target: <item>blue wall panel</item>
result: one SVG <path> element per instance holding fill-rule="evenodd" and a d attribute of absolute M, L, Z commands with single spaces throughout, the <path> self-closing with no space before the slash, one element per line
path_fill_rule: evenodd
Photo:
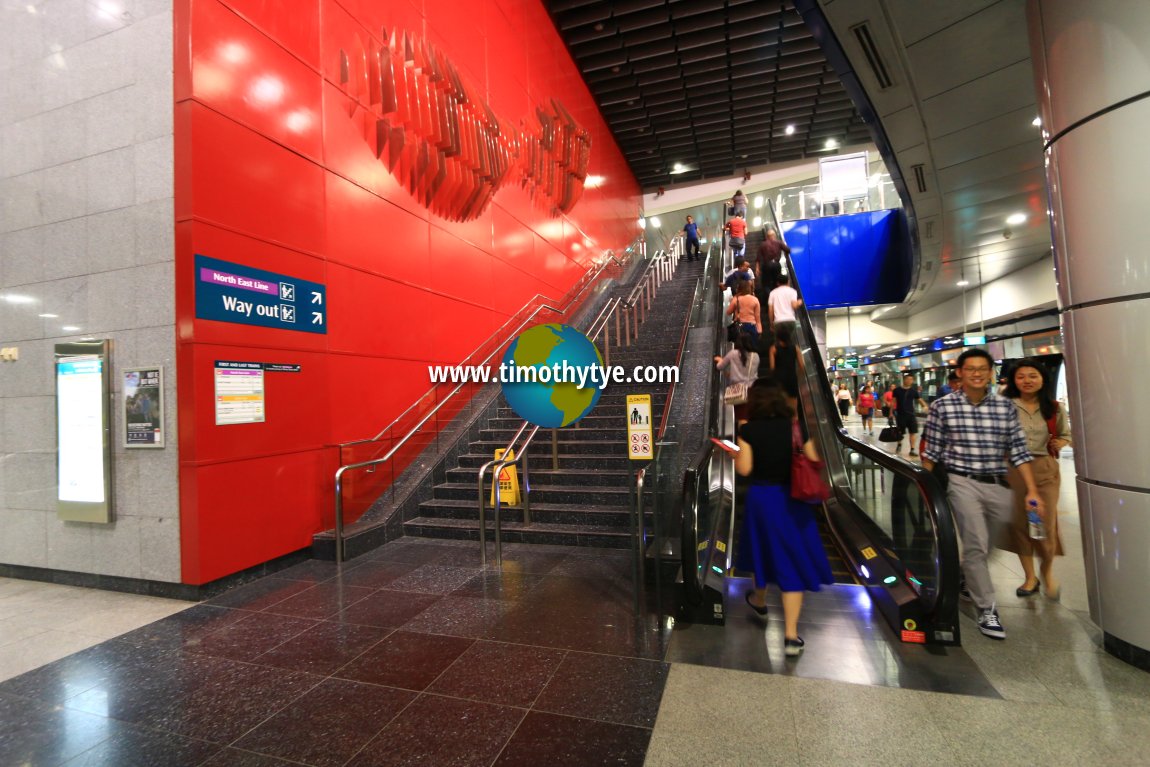
<path fill-rule="evenodd" d="M 900 210 L 884 210 L 781 223 L 784 238 L 790 247 L 798 281 L 808 307 L 812 309 L 873 304 L 902 303 L 909 289 L 909 243 L 904 220 Z"/>

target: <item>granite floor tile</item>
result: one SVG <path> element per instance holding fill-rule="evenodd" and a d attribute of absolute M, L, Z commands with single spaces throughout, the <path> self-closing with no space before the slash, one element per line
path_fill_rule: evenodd
<path fill-rule="evenodd" d="M 337 580 L 321 583 L 264 609 L 264 612 L 314 619 L 324 619 L 335 615 L 373 593 L 375 589 L 364 587 L 348 586 Z"/>
<path fill-rule="evenodd" d="M 230 590 L 203 603 L 210 606 L 225 607 L 256 611 L 262 610 L 310 588 L 314 585 L 308 581 L 290 580 L 274 577 L 268 577 Z"/>
<path fill-rule="evenodd" d="M 187 738 L 169 733 L 143 729 L 127 725 L 118 725 L 116 732 L 110 737 L 91 749 L 66 762 L 63 767 L 169 767 L 197 767 L 223 749 L 220 744 Z"/>
<path fill-rule="evenodd" d="M 478 641 L 468 648 L 427 690 L 449 696 L 514 706 L 530 708 L 567 655 L 564 651 L 521 645 Z"/>
<path fill-rule="evenodd" d="M 344 764 L 416 698 L 416 693 L 398 689 L 337 679 L 327 679 L 235 743 L 236 747 L 322 767 L 337 767 Z"/>
<path fill-rule="evenodd" d="M 565 554 L 558 552 L 535 551 L 531 548 L 509 550 L 505 548 L 503 554 L 503 572 L 511 574 L 522 574 L 545 575 L 550 573 L 568 558 Z"/>
<path fill-rule="evenodd" d="M 440 557 L 453 554 L 457 548 L 413 540 L 407 541 L 390 543 L 379 549 L 378 553 L 371 555 L 371 561 L 386 561 L 411 563 L 422 565 L 437 561 Z M 478 548 L 476 543 L 476 551 L 478 554 Z"/>
<path fill-rule="evenodd" d="M 318 583 L 334 579 L 347 571 L 348 565 L 338 565 L 332 561 L 310 559 L 275 573 L 274 577 L 282 579 L 305 581 L 313 583 Z"/>
<path fill-rule="evenodd" d="M 325 621 L 308 629 L 278 646 L 255 658 L 254 663 L 322 675 L 330 675 L 354 659 L 388 635 L 393 629 Z"/>
<path fill-rule="evenodd" d="M 447 594 L 460 587 L 467 582 L 476 574 L 476 570 L 468 568 L 448 567 L 435 564 L 425 564 L 411 572 L 391 582 L 388 587 L 390 590 L 434 594 Z"/>
<path fill-rule="evenodd" d="M 208 635 L 248 617 L 248 612 L 232 609 L 205 605 L 195 606 L 117 637 L 117 641 L 141 647 L 150 646 L 177 649 L 191 645 L 197 645 Z"/>
<path fill-rule="evenodd" d="M 550 767 L 588 767 L 592 765 L 611 765 L 617 767 L 638 767 L 644 763 L 644 757 L 651 735 L 650 729 L 620 725 L 531 711 L 527 715 L 495 763 L 495 767 L 536 767 L 541 764 Z M 722 764 L 722 752 L 709 754 L 711 762 Z"/>
<path fill-rule="evenodd" d="M 424 690 L 472 644 L 474 640 L 455 637 L 397 631 L 387 637 L 336 673 L 341 678 L 414 690 Z"/>
<path fill-rule="evenodd" d="M 202 767 L 298 767 L 299 762 L 287 761 L 265 755 L 233 748 L 226 748 L 207 761 L 203 763 Z"/>
<path fill-rule="evenodd" d="M 94 687 L 117 687 L 130 684 L 132 679 L 147 673 L 147 669 L 154 666 L 167 667 L 173 653 L 149 647 L 141 648 L 115 641 L 109 641 L 76 653 L 0 683 L 0 693 L 30 698 L 51 703 L 64 702 Z"/>
<path fill-rule="evenodd" d="M 526 712 L 522 709 L 423 694 L 392 722 L 349 763 L 349 767 L 441 767 L 448 764 L 454 767 L 488 767 L 510 738 Z"/>
<path fill-rule="evenodd" d="M 566 656 L 534 705 L 536 710 L 641 727 L 653 727 L 669 669 L 669 664 L 655 661 L 572 652 Z"/>
<path fill-rule="evenodd" d="M 386 587 L 393 581 L 411 572 L 421 565 L 413 563 L 381 560 L 367 562 L 346 571 L 341 575 L 340 579 L 345 585 L 377 589 Z"/>
<path fill-rule="evenodd" d="M 514 603 L 497 600 L 476 599 L 467 597 L 447 596 L 432 605 L 404 625 L 403 630 L 408 631 L 478 638 L 491 638 L 496 632 L 501 621 L 513 608 Z"/>
<path fill-rule="evenodd" d="M 451 593 L 454 596 L 465 596 L 491 599 L 514 600 L 522 599 L 543 582 L 543 576 L 509 572 L 505 571 L 486 571 L 477 573 L 473 577 Z"/>
<path fill-rule="evenodd" d="M 197 644 L 184 646 L 186 651 L 236 660 L 249 661 L 316 625 L 319 621 L 288 616 L 263 613 L 251 613 L 242 619 L 206 636 Z"/>
<path fill-rule="evenodd" d="M 350 623 L 375 626 L 396 628 L 401 627 L 417 615 L 438 601 L 441 597 L 436 595 L 409 593 L 384 589 L 375 592 L 339 614 L 339 620 Z"/>
<path fill-rule="evenodd" d="M 48 703 L 0 694 L 0 764 L 17 766 L 30 765 L 58 765 L 94 747 L 114 734 L 119 727 L 118 723 L 105 717 L 58 707 Z"/>
<path fill-rule="evenodd" d="M 572 577 L 579 578 L 620 580 L 631 583 L 633 565 L 630 555 L 603 554 L 595 557 L 585 556 L 569 556 L 547 574 L 551 575 Z"/>

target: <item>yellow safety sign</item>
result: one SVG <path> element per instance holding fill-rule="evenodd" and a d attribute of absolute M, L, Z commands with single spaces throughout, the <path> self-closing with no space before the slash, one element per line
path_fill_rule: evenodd
<path fill-rule="evenodd" d="M 511 465 L 503 467 L 500 471 L 498 479 L 499 485 L 499 497 L 500 503 L 510 506 L 517 506 L 521 504 L 521 495 L 516 466 Z M 500 462 L 504 457 L 505 449 L 497 449 L 494 453 L 495 460 Z M 495 487 L 493 483 L 489 504 L 494 507 L 496 503 Z M 513 450 L 506 451 L 508 460 L 513 460 L 515 455 Z"/>
<path fill-rule="evenodd" d="M 652 407 L 651 395 L 637 395 L 633 394 L 626 397 L 629 458 L 633 460 L 649 460 L 653 459 L 654 445 L 651 413 Z"/>

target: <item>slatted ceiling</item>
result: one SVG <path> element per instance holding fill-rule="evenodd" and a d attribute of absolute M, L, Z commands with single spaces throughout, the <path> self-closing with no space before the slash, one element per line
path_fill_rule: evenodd
<path fill-rule="evenodd" d="M 552 17 L 639 182 L 646 188 L 739 172 L 744 167 L 822 152 L 827 136 L 845 143 L 865 129 L 797 12 L 784 0 L 617 0 L 547 0 Z M 673 164 L 681 163 L 691 170 L 671 176 Z M 782 127 L 794 123 L 796 135 L 784 136 Z"/>

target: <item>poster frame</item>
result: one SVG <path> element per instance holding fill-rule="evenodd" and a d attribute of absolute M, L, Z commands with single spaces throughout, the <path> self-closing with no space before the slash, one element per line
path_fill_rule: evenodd
<path fill-rule="evenodd" d="M 122 431 L 122 446 L 126 449 L 161 449 L 165 447 L 165 420 L 164 369 L 163 365 L 151 365 L 121 369 L 120 409 L 123 420 Z M 155 443 L 145 444 L 129 442 L 127 390 L 127 378 L 130 373 L 157 372 L 159 377 L 158 392 L 155 421 L 159 426 L 160 431 Z"/>

